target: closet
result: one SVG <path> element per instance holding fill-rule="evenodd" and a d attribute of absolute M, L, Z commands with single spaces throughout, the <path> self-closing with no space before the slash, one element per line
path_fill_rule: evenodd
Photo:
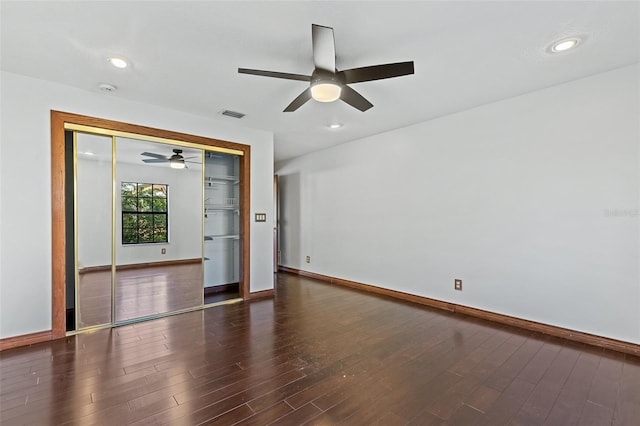
<path fill-rule="evenodd" d="M 53 270 L 53 301 L 55 334 L 115 326 L 242 300 L 248 296 L 249 235 L 248 216 L 249 146 L 64 113 L 56 113 L 52 114 L 52 127 L 61 130 L 53 139 L 54 169 L 65 178 L 56 189 L 64 203 L 54 209 L 54 233 L 61 236 L 53 248 L 54 258 L 64 259 L 63 267 Z"/>
<path fill-rule="evenodd" d="M 209 151 L 205 151 L 204 159 L 204 288 L 205 304 L 216 299 L 215 295 L 226 293 L 228 294 L 237 293 L 240 273 L 240 219 L 239 200 L 240 190 L 239 157 L 235 155 Z"/>

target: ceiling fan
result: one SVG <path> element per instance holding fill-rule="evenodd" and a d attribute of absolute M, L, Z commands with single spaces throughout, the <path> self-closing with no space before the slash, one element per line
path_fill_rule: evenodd
<path fill-rule="evenodd" d="M 340 99 L 355 108 L 363 112 L 374 106 L 370 102 L 348 85 L 349 84 L 384 79 L 414 74 L 414 65 L 413 61 L 377 65 L 338 71 L 334 63 L 336 59 L 333 28 L 312 24 L 312 46 L 315 69 L 310 76 L 304 75 L 242 68 L 238 68 L 238 73 L 310 82 L 310 86 L 297 97 L 285 108 L 283 112 L 291 112 L 296 110 L 310 99 L 322 102 L 332 102 Z"/>
<path fill-rule="evenodd" d="M 142 156 L 153 157 L 149 159 L 143 159 L 142 161 L 146 163 L 162 163 L 169 162 L 171 168 L 180 169 L 186 168 L 186 163 L 193 163 L 200 164 L 199 162 L 193 161 L 185 161 L 195 157 L 185 157 L 180 154 L 183 152 L 181 149 L 173 149 L 173 155 L 169 156 L 148 152 L 141 153 Z"/>

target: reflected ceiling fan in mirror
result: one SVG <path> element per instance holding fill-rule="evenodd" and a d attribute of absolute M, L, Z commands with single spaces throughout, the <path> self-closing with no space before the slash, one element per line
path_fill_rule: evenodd
<path fill-rule="evenodd" d="M 335 64 L 336 60 L 334 35 L 333 28 L 312 24 L 312 41 L 313 57 L 315 68 L 311 76 L 296 74 L 241 68 L 237 69 L 239 73 L 293 80 L 305 81 L 310 83 L 310 87 L 304 91 L 285 108 L 283 112 L 291 112 L 296 110 L 310 99 L 320 102 L 332 102 L 340 99 L 355 108 L 363 112 L 374 106 L 369 101 L 349 86 L 348 84 L 384 79 L 414 74 L 414 65 L 413 61 L 375 65 L 338 71 Z"/>
<path fill-rule="evenodd" d="M 155 153 L 147 152 L 142 152 L 141 154 L 142 156 L 153 157 L 151 158 L 141 160 L 145 163 L 164 163 L 168 162 L 171 168 L 180 169 L 186 168 L 186 163 L 201 164 L 197 161 L 186 161 L 193 158 L 198 158 L 198 156 L 189 157 L 185 157 L 181 155 L 183 151 L 182 149 L 173 149 L 173 155 L 167 156 Z"/>

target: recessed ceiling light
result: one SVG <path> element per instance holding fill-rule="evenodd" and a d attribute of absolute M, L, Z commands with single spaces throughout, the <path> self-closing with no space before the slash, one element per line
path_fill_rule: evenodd
<path fill-rule="evenodd" d="M 337 129 L 342 127 L 344 125 L 341 123 L 333 123 L 328 126 L 331 129 Z"/>
<path fill-rule="evenodd" d="M 555 53 L 562 52 L 572 49 L 578 46 L 581 40 L 578 38 L 570 38 L 562 40 L 553 43 L 550 50 Z"/>
<path fill-rule="evenodd" d="M 124 59 L 120 57 L 111 57 L 109 58 L 108 59 L 109 63 L 115 67 L 118 68 L 122 69 L 127 67 L 128 66 L 128 62 Z"/>

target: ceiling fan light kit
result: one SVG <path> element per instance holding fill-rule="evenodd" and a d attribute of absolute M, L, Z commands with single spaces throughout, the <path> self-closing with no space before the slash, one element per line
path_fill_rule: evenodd
<path fill-rule="evenodd" d="M 313 99 L 319 102 L 333 102 L 340 99 L 343 83 L 337 74 L 328 72 L 320 69 L 316 69 L 311 77 L 310 92 Z"/>
<path fill-rule="evenodd" d="M 149 152 L 145 152 L 141 153 L 142 156 L 151 158 L 145 158 L 141 161 L 148 164 L 159 163 L 169 163 L 170 168 L 179 169 L 186 169 L 186 162 L 198 164 L 201 163 L 197 161 L 185 161 L 185 157 L 181 155 L 183 151 L 182 149 L 173 149 L 173 155 L 169 156 L 165 156 L 160 154 Z M 198 157 L 187 157 L 187 160 Z"/>
<path fill-rule="evenodd" d="M 319 102 L 333 102 L 339 99 L 341 92 L 341 88 L 339 85 L 332 83 L 319 82 L 312 85 L 310 89 L 312 98 Z"/>
<path fill-rule="evenodd" d="M 413 61 L 370 66 L 339 71 L 335 67 L 335 45 L 333 28 L 312 24 L 312 43 L 314 64 L 315 68 L 311 76 L 272 71 L 238 68 L 238 73 L 309 82 L 310 86 L 297 97 L 285 108 L 283 112 L 291 112 L 296 110 L 310 99 L 325 103 L 332 102 L 340 99 L 355 108 L 363 112 L 374 106 L 369 101 L 347 84 L 384 79 L 414 74 L 414 65 Z"/>
<path fill-rule="evenodd" d="M 175 154 L 169 159 L 170 166 L 171 168 L 178 169 L 183 169 L 185 168 L 185 164 L 184 159 L 181 155 Z"/>

